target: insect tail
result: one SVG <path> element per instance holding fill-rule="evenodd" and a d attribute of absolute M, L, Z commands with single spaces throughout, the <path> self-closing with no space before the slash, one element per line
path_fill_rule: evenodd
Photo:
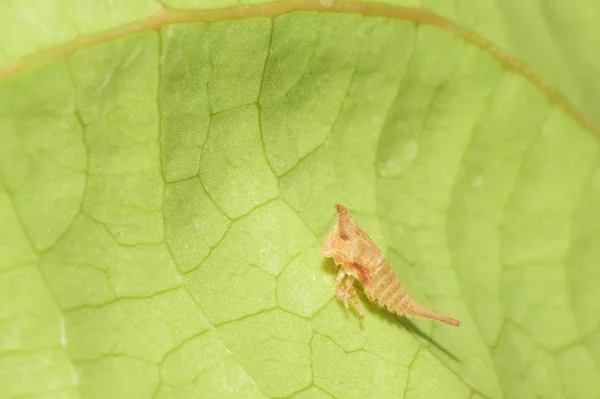
<path fill-rule="evenodd" d="M 409 311 L 405 313 L 407 316 L 416 317 L 427 318 L 439 321 L 450 325 L 457 326 L 461 326 L 461 321 L 439 314 L 432 311 L 426 308 L 420 306 L 420 305 L 415 304 Z"/>

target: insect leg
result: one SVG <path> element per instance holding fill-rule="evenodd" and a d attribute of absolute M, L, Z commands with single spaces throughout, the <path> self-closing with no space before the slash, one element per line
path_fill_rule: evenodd
<path fill-rule="evenodd" d="M 352 276 L 348 276 L 346 283 L 346 296 L 350 301 L 359 314 L 359 317 L 363 320 L 364 316 L 362 309 L 362 306 L 358 298 L 356 290 L 354 286 L 354 282 L 355 278 Z"/>
<path fill-rule="evenodd" d="M 344 302 L 344 306 L 347 312 L 349 310 L 348 299 L 347 294 L 346 296 L 346 291 L 343 285 L 343 280 L 346 276 L 346 274 L 343 268 L 341 268 L 336 278 L 335 282 L 335 286 L 336 294 L 339 299 Z"/>

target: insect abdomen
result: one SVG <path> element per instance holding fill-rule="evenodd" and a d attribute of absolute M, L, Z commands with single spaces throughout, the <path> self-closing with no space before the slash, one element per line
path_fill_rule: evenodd
<path fill-rule="evenodd" d="M 390 266 L 385 260 L 377 268 L 372 275 L 370 284 L 364 287 L 365 293 L 369 299 L 381 306 L 385 306 L 390 312 L 401 314 L 404 313 L 404 308 L 406 304 L 406 298 L 410 299 L 401 284 L 399 280 Z"/>
<path fill-rule="evenodd" d="M 405 315 L 409 317 L 422 317 L 436 320 L 456 326 L 461 325 L 460 321 L 433 312 L 419 305 L 407 294 L 390 265 L 384 260 L 377 268 L 373 274 L 370 283 L 364 286 L 364 291 L 368 298 L 381 306 L 385 306 L 390 312 L 400 315 Z"/>

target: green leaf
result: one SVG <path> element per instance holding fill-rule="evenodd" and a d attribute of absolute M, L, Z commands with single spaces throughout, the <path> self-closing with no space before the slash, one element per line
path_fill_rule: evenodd
<path fill-rule="evenodd" d="M 166 11 L 151 1 L 99 2 L 38 1 L 34 4 L 4 1 L 0 10 L 0 130 L 0 397 L 81 398 L 591 398 L 600 396 L 600 213 L 600 148 L 596 139 L 600 60 L 589 56 L 592 42 L 599 37 L 598 6 L 509 2 L 454 9 L 447 1 L 427 4 L 435 11 L 491 39 L 507 52 L 497 56 L 447 27 L 414 23 L 415 14 L 400 8 L 368 8 L 377 16 L 317 11 L 325 7 L 315 2 L 307 11 L 278 14 L 278 3 L 253 7 L 253 18 L 236 19 L 236 8 L 224 10 L 215 22 L 199 22 L 209 14 Z M 419 319 L 412 326 L 363 300 L 367 314 L 362 322 L 334 298 L 335 267 L 319 255 L 320 244 L 334 221 L 333 203 L 344 203 L 386 254 L 408 291 L 422 304 L 463 321 L 460 329 Z M 194 9 L 231 6 L 235 3 L 173 0 L 163 6 Z M 505 53 L 522 58 L 536 73 L 505 67 Z M 561 89 L 574 106 L 552 93 L 549 88 Z M 190 23 L 167 24 L 184 15 Z M 405 11 L 399 19 L 389 10 Z"/>

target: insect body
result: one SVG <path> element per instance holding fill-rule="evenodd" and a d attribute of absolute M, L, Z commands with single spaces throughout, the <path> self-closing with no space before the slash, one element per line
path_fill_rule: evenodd
<path fill-rule="evenodd" d="M 346 310 L 349 310 L 349 301 L 357 310 L 361 319 L 364 317 L 354 286 L 354 280 L 356 279 L 364 286 L 364 292 L 369 299 L 393 313 L 410 317 L 418 317 L 434 319 L 457 327 L 462 323 L 457 320 L 435 313 L 419 305 L 410 297 L 402 286 L 398 278 L 380 250 L 366 233 L 354 222 L 348 209 L 336 203 L 335 207 L 338 217 L 337 222 L 327 238 L 321 252 L 324 257 L 332 257 L 335 263 L 341 267 L 336 279 L 336 294 L 344 303 Z M 347 277 L 345 284 L 343 280 Z"/>

